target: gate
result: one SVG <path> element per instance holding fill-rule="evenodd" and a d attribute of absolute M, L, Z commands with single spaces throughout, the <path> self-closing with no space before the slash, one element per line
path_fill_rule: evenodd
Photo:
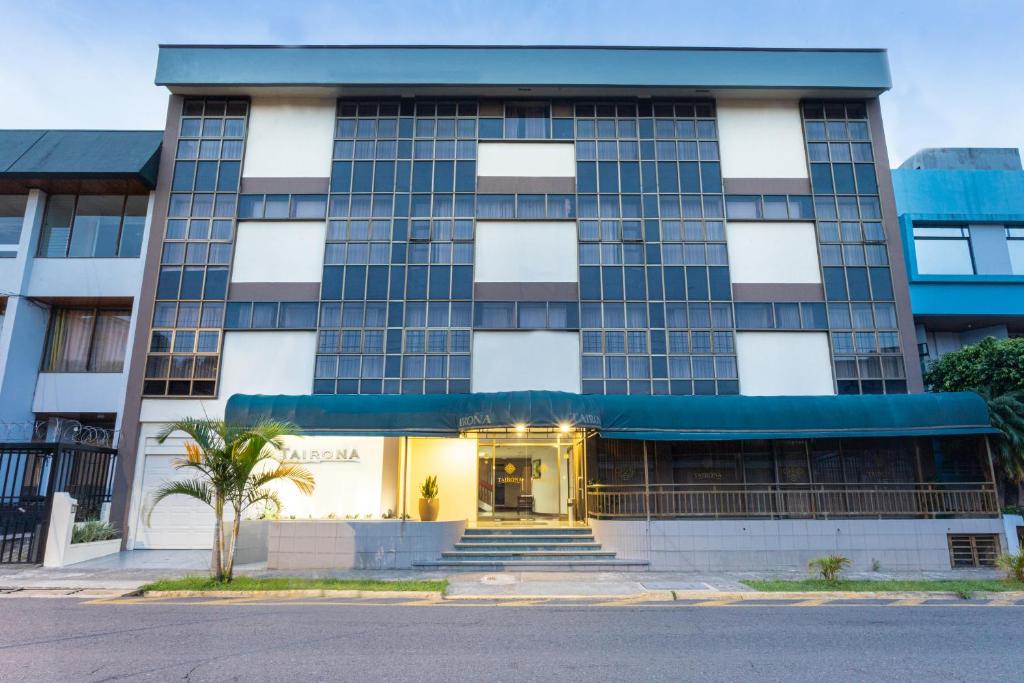
<path fill-rule="evenodd" d="M 43 560 L 53 496 L 57 492 L 68 492 L 77 502 L 76 521 L 99 520 L 104 503 L 110 502 L 117 450 L 111 448 L 79 444 L 59 443 L 0 443 L 0 564 L 38 564 Z"/>

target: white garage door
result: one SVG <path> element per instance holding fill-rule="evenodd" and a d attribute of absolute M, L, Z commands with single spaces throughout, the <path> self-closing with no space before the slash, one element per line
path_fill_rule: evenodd
<path fill-rule="evenodd" d="M 191 549 L 210 548 L 213 532 L 213 512 L 209 507 L 200 502 L 185 496 L 172 496 L 165 499 L 154 508 L 147 527 L 144 513 L 140 514 L 136 532 L 136 549 Z M 152 493 L 164 483 L 174 479 L 191 477 L 175 469 L 171 463 L 179 456 L 163 455 L 146 455 L 142 487 L 144 511 L 152 504 Z"/>

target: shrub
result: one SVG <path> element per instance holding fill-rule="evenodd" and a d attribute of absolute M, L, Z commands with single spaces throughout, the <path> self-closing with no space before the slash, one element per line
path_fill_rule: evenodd
<path fill-rule="evenodd" d="M 420 494 L 423 499 L 430 500 L 437 498 L 438 494 L 438 490 L 437 477 L 436 476 L 428 476 L 424 482 L 420 487 Z"/>
<path fill-rule="evenodd" d="M 822 579 L 832 582 L 837 580 L 841 571 L 851 564 L 850 560 L 844 556 L 836 554 L 813 559 L 808 562 L 808 569 L 813 572 L 817 573 Z"/>
<path fill-rule="evenodd" d="M 77 524 L 73 527 L 72 534 L 72 544 L 95 542 L 115 539 L 120 537 L 119 531 L 108 522 L 94 520 Z"/>
<path fill-rule="evenodd" d="M 1019 582 L 1024 582 L 1024 549 L 1015 554 L 1003 554 L 997 560 L 997 566 L 1006 571 L 1009 577 Z"/>

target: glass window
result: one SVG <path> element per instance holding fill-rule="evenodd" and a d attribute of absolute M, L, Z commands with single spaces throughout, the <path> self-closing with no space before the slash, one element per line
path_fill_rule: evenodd
<path fill-rule="evenodd" d="M 1018 275 L 1024 275 L 1024 228 L 1015 228 L 1011 227 L 1006 229 L 1007 235 L 1007 242 L 1011 264 L 1011 273 Z"/>
<path fill-rule="evenodd" d="M 515 316 L 515 307 L 514 303 L 508 302 L 489 302 L 477 304 L 476 317 L 476 326 L 483 328 L 514 328 L 516 323 Z"/>
<path fill-rule="evenodd" d="M 0 195 L 0 245 L 17 245 L 20 239 L 21 231 L 27 199 L 27 195 Z"/>
<path fill-rule="evenodd" d="M 136 257 L 140 255 L 148 198 L 141 195 L 52 195 L 48 200 L 37 254 L 41 257 L 91 257 L 100 258 L 123 257 Z"/>
<path fill-rule="evenodd" d="M 539 138 L 550 138 L 550 110 L 547 105 L 523 104 L 524 105 L 506 105 L 505 132 L 505 137 L 516 139 Z"/>
<path fill-rule="evenodd" d="M 970 244 L 968 228 L 963 227 L 927 226 L 914 228 L 914 240 L 918 272 L 924 274 L 975 274 Z"/>
<path fill-rule="evenodd" d="M 119 372 L 123 371 L 124 357 L 127 343 L 130 311 L 116 310 L 56 308 L 52 310 L 43 366 L 43 372 Z"/>
<path fill-rule="evenodd" d="M 53 195 L 48 198 L 47 205 L 40 238 L 38 255 L 42 257 L 63 257 L 67 255 L 67 249 L 70 238 L 71 228 L 74 212 L 75 195 Z"/>

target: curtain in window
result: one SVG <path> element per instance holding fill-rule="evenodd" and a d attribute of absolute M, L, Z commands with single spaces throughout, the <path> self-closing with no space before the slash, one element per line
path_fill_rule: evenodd
<path fill-rule="evenodd" d="M 129 328 L 129 313 L 119 311 L 100 311 L 96 318 L 95 329 L 89 363 L 89 372 L 122 372 Z"/>
<path fill-rule="evenodd" d="M 52 323 L 44 370 L 51 372 L 88 372 L 89 351 L 95 320 L 95 314 L 93 310 L 54 309 Z"/>
<path fill-rule="evenodd" d="M 539 105 L 509 105 L 506 110 L 506 118 L 505 122 L 506 138 L 526 139 L 533 138 L 546 138 L 550 136 L 548 132 L 550 113 L 548 107 Z"/>

